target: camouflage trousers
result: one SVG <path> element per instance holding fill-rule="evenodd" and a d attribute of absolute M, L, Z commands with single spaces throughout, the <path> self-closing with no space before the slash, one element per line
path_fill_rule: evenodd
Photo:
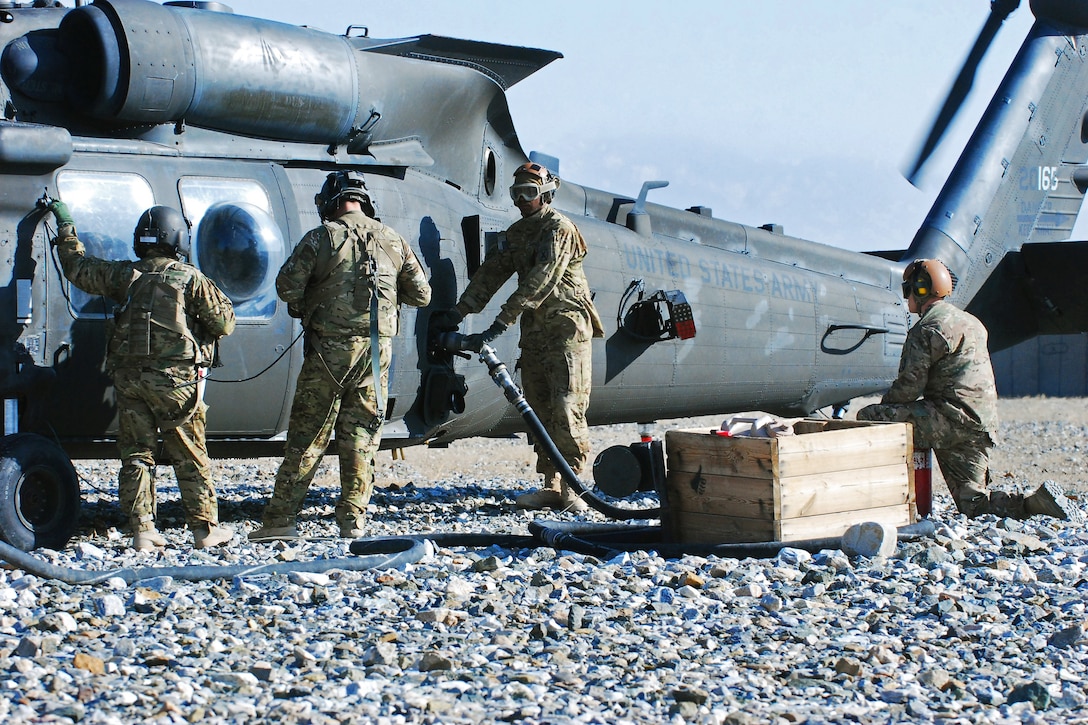
<path fill-rule="evenodd" d="M 932 449 L 951 494 L 960 512 L 971 518 L 987 514 L 1020 519 L 1026 518 L 1023 495 L 990 490 L 989 454 L 994 442 L 988 433 L 967 428 L 946 418 L 929 401 L 920 400 L 902 404 L 877 404 L 866 406 L 857 413 L 857 420 L 912 423 L 915 450 Z"/>
<path fill-rule="evenodd" d="M 362 523 L 372 493 L 374 478 L 374 459 L 380 444 L 381 428 L 372 376 L 369 336 L 311 338 L 297 382 L 291 412 L 284 459 L 277 473 L 274 492 L 263 513 L 263 525 L 271 527 L 293 525 L 321 460 L 335 431 L 340 472 L 341 494 L 334 511 L 340 526 L 354 528 Z M 382 337 L 380 354 L 382 397 L 388 388 L 388 365 L 392 352 L 391 339 Z"/>
<path fill-rule="evenodd" d="M 590 452 L 589 432 L 586 414 L 589 405 L 592 380 L 592 344 L 589 340 L 544 347 L 524 347 L 519 363 L 523 393 L 560 453 L 574 472 L 578 474 L 585 470 Z M 533 443 L 537 458 L 536 470 L 544 475 L 545 483 L 559 473 L 556 465 L 549 459 L 545 448 L 539 443 Z"/>
<path fill-rule="evenodd" d="M 179 487 L 181 500 L 190 528 L 218 524 L 218 505 L 205 438 L 206 405 L 197 399 L 196 370 L 191 364 L 161 370 L 119 368 L 114 375 L 119 420 L 118 445 L 121 461 L 119 477 L 119 500 L 122 511 L 128 518 L 134 533 L 154 528 L 156 501 L 154 474 L 156 462 L 155 452 L 161 435 L 164 456 L 172 464 Z"/>

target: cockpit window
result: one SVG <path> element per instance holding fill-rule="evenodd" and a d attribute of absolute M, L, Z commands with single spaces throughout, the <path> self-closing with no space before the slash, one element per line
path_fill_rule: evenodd
<path fill-rule="evenodd" d="M 134 260 L 133 231 L 143 211 L 156 204 L 149 181 L 136 174 L 66 170 L 58 174 L 57 184 L 60 197 L 70 209 L 75 222 L 78 235 L 89 255 L 106 260 Z M 104 298 L 88 294 L 68 283 L 70 305 L 77 316 L 89 318 L 103 318 L 112 316 L 115 303 Z"/>
<path fill-rule="evenodd" d="M 193 226 L 193 263 L 212 279 L 234 303 L 236 316 L 240 318 L 269 318 L 275 313 L 276 295 L 274 285 L 276 275 L 285 257 L 283 236 L 271 213 L 269 197 L 263 186 L 254 180 L 194 177 L 184 177 L 178 183 L 185 216 Z"/>

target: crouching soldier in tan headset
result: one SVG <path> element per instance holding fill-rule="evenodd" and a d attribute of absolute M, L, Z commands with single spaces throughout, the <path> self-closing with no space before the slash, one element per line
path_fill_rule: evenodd
<path fill-rule="evenodd" d="M 947 301 L 953 290 L 952 275 L 943 263 L 934 259 L 917 259 L 904 270 L 902 287 L 909 311 L 921 317 L 909 331 L 903 348 L 898 376 L 879 404 L 870 405 L 857 412 L 858 420 L 912 423 L 915 449 L 932 449 L 959 511 L 971 518 L 987 514 L 1022 519 L 1038 514 L 1081 522 L 1084 515 L 1062 492 L 1057 483 L 1049 480 L 1030 496 L 989 490 L 988 452 L 996 442 L 997 421 L 997 393 L 987 345 L 987 331 L 978 319 Z"/>

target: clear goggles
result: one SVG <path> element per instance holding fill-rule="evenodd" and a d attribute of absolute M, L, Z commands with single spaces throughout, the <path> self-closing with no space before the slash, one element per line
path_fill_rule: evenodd
<path fill-rule="evenodd" d="M 522 200 L 532 202 L 542 195 L 546 190 L 544 187 L 535 183 L 523 183 L 512 185 L 509 190 L 510 196 L 515 203 Z"/>

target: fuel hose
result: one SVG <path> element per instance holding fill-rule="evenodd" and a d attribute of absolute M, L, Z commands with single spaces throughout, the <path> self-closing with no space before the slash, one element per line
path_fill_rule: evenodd
<path fill-rule="evenodd" d="M 487 366 L 491 378 L 502 391 L 507 399 L 521 415 L 536 443 L 541 446 L 566 483 L 591 507 L 610 518 L 622 520 L 661 518 L 663 511 L 662 507 L 646 508 L 626 508 L 613 505 L 593 494 L 572 469 L 558 449 L 542 423 L 513 379 L 503 361 L 499 359 L 494 349 L 488 345 L 483 345 L 479 351 L 479 359 Z M 438 345 L 452 351 L 464 350 L 465 336 L 458 333 L 444 333 L 438 336 Z"/>
<path fill-rule="evenodd" d="M 165 567 L 132 567 L 109 570 L 82 570 L 59 566 L 42 560 L 0 540 L 0 558 L 34 575 L 73 584 L 98 584 L 114 578 L 120 578 L 128 584 L 155 577 L 169 577 L 180 580 L 195 581 L 295 572 L 318 573 L 334 570 L 358 571 L 395 568 L 419 561 L 426 555 L 427 547 L 423 538 L 404 537 L 366 540 L 357 547 L 352 543 L 352 552 L 358 556 L 251 565 L 236 565 L 222 566 L 196 565 Z"/>

